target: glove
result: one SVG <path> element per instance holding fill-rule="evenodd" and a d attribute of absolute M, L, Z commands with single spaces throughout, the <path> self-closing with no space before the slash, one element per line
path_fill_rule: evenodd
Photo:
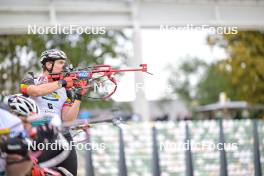
<path fill-rule="evenodd" d="M 66 77 L 63 79 L 58 81 L 60 85 L 61 83 L 62 87 L 66 87 L 64 88 L 69 89 L 73 87 L 74 83 L 74 80 L 77 78 L 71 77 Z"/>
<path fill-rule="evenodd" d="M 22 156 L 24 158 L 28 157 L 28 145 L 26 141 L 22 138 L 20 136 L 16 136 L 18 137 L 8 138 L 1 143 L 0 147 L 2 152 L 9 154 L 16 154 Z"/>
<path fill-rule="evenodd" d="M 84 88 L 82 87 L 87 87 L 87 83 L 88 84 L 86 80 L 82 80 L 78 82 L 78 88 L 79 88 L 75 93 L 75 100 L 80 100 L 81 101 L 82 100 L 82 96 L 86 94 L 88 92 L 88 88 Z"/>
<path fill-rule="evenodd" d="M 35 129 L 37 132 L 35 140 L 37 144 L 40 143 L 46 142 L 50 142 L 55 141 L 53 140 L 57 138 L 59 132 L 57 127 L 53 126 L 54 125 L 44 124 L 46 125 L 42 125 L 35 127 Z"/>

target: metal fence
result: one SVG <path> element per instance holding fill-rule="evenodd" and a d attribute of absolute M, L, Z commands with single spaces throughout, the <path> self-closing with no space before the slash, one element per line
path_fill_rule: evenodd
<path fill-rule="evenodd" d="M 100 125 L 90 130 L 89 143 L 96 145 L 93 149 L 87 150 L 79 151 L 79 163 L 85 171 L 85 176 L 128 176 L 175 176 L 200 176 L 214 176 L 216 175 L 225 176 L 229 175 L 236 176 L 250 175 L 261 176 L 264 168 L 264 122 L 260 120 L 207 120 L 203 121 L 190 121 L 168 122 L 144 123 L 132 123 L 121 128 L 108 125 Z M 100 144 L 104 144 L 104 148 L 100 148 Z"/>

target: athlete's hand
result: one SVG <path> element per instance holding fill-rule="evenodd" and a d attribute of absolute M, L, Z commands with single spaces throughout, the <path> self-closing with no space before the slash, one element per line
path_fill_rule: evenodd
<path fill-rule="evenodd" d="M 66 83 L 66 85 L 64 87 L 67 89 L 72 88 L 74 84 L 74 80 L 77 78 L 71 77 L 66 77 L 63 79 Z"/>
<path fill-rule="evenodd" d="M 57 127 L 54 126 L 49 124 L 44 124 L 46 125 L 42 125 L 35 127 L 35 129 L 37 132 L 35 141 L 38 143 L 48 142 L 52 141 L 57 138 L 59 132 Z"/>
<path fill-rule="evenodd" d="M 66 77 L 60 80 L 58 80 L 58 85 L 61 87 L 66 87 L 64 88 L 69 89 L 73 87 L 74 85 L 74 80 L 77 80 L 75 79 L 77 78 L 73 77 L 69 76 L 71 77 Z"/>

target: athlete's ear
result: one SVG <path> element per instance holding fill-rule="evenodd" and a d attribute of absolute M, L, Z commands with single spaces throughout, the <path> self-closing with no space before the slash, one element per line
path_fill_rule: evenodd
<path fill-rule="evenodd" d="M 46 65 L 47 70 L 50 70 L 52 67 L 52 63 L 51 62 L 47 62 L 45 63 Z"/>

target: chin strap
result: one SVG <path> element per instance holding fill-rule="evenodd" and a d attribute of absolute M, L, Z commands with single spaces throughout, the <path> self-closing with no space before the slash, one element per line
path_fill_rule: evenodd
<path fill-rule="evenodd" d="M 51 69 L 47 69 L 47 68 L 46 66 L 47 71 L 51 74 L 53 70 L 54 65 L 54 61 L 53 60 Z"/>

